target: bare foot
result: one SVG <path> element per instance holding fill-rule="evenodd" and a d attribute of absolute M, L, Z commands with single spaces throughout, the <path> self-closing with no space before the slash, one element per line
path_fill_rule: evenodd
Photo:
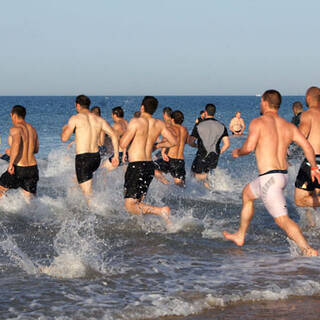
<path fill-rule="evenodd" d="M 171 222 L 169 218 L 170 214 L 170 208 L 168 206 L 164 206 L 166 207 L 163 207 L 159 215 L 163 218 L 167 225 L 167 226 L 171 225 Z"/>
<path fill-rule="evenodd" d="M 312 248 L 310 248 L 302 250 L 303 255 L 306 256 L 312 257 L 313 256 L 319 256 L 319 254 L 318 250 L 316 250 Z"/>
<path fill-rule="evenodd" d="M 232 234 L 225 231 L 224 230 L 223 234 L 226 239 L 233 241 L 236 245 L 241 246 L 243 246 L 244 242 L 244 241 L 243 237 L 239 236 L 238 233 L 236 233 Z"/>

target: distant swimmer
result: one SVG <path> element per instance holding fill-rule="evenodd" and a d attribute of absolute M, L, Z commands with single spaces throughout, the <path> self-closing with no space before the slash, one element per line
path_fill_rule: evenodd
<path fill-rule="evenodd" d="M 182 124 L 184 120 L 184 116 L 182 112 L 177 110 L 172 113 L 171 116 L 172 125 L 171 127 L 177 140 L 178 144 L 167 149 L 169 150 L 163 154 L 163 159 L 159 159 L 155 161 L 155 177 L 165 184 L 171 183 L 163 176 L 163 173 L 170 173 L 174 179 L 174 183 L 180 186 L 185 186 L 185 177 L 186 173 L 185 168 L 184 151 L 185 145 L 187 141 L 189 135 L 187 130 Z"/>
<path fill-rule="evenodd" d="M 205 118 L 205 112 L 206 111 L 202 110 L 200 112 L 200 117 L 199 117 L 195 120 L 195 124 L 197 124 L 204 120 Z"/>
<path fill-rule="evenodd" d="M 34 155 L 39 152 L 39 142 L 37 132 L 30 124 L 25 121 L 26 111 L 25 106 L 17 105 L 12 108 L 11 114 L 11 118 L 13 125 L 9 132 L 9 136 L 8 140 L 10 148 L 6 150 L 6 154 L 10 157 L 8 169 L 0 178 L 0 196 L 9 189 L 16 189 L 22 187 L 26 200 L 30 200 L 36 194 L 39 177 L 37 162 Z"/>
<path fill-rule="evenodd" d="M 243 118 L 241 118 L 241 114 L 240 112 L 236 112 L 235 115 L 235 117 L 230 121 L 229 128 L 232 133 L 232 135 L 236 136 L 240 136 L 242 135 L 245 128 L 245 124 Z"/>
<path fill-rule="evenodd" d="M 312 146 L 315 152 L 317 165 L 315 165 L 306 159 L 302 163 L 295 182 L 295 202 L 297 206 L 304 207 L 320 207 L 320 196 L 318 195 L 320 190 L 320 185 L 319 181 L 314 180 L 312 173 L 317 171 L 317 169 L 320 165 L 320 89 L 316 87 L 310 87 L 306 93 L 306 103 L 309 109 L 302 113 L 299 129 Z"/>
<path fill-rule="evenodd" d="M 166 140 L 157 144 L 156 148 L 169 148 L 173 146 L 177 143 L 175 138 L 168 129 L 163 121 L 156 119 L 152 117 L 158 106 L 158 100 L 151 96 L 145 96 L 140 107 L 141 114 L 139 118 L 132 118 L 129 123 L 127 130 L 120 139 L 120 147 L 124 149 L 129 147 L 129 162 L 125 176 L 124 191 L 125 207 L 130 213 L 139 215 L 142 214 L 152 214 L 157 215 L 163 218 L 168 225 L 170 222 L 169 218 L 170 212 L 169 206 L 157 207 L 146 204 L 144 200 L 154 175 L 154 164 L 152 160 L 152 150 L 157 139 L 161 134 Z"/>
<path fill-rule="evenodd" d="M 246 186 L 243 190 L 242 199 L 243 203 L 242 208 L 240 226 L 237 232 L 233 234 L 224 231 L 224 236 L 239 246 L 243 245 L 245 240 L 245 236 L 251 220 L 254 214 L 254 200 L 261 198 L 267 210 L 271 215 L 278 226 L 285 231 L 289 238 L 293 239 L 305 256 L 314 256 L 318 255 L 318 251 L 312 248 L 305 239 L 299 227 L 294 221 L 289 218 L 283 191 L 286 186 L 288 181 L 288 177 L 286 156 L 288 147 L 292 141 L 300 145 L 311 165 L 311 179 L 320 181 L 320 173 L 316 166 L 315 155 L 311 145 L 294 125 L 286 121 L 277 114 L 281 104 L 281 96 L 279 92 L 275 90 L 268 90 L 261 97 L 261 117 L 252 120 L 249 129 L 249 134 L 242 147 L 233 150 L 233 157 L 236 158 L 243 156 L 255 151 L 259 177 Z"/>
<path fill-rule="evenodd" d="M 128 123 L 128 121 L 124 119 L 124 111 L 121 106 L 119 106 L 112 109 L 112 118 L 114 122 L 113 128 L 118 138 L 119 142 L 121 138 L 127 129 Z M 127 162 L 128 158 L 127 149 L 124 149 L 120 147 L 119 150 L 119 158 L 120 164 L 124 164 Z M 112 161 L 112 157 L 108 160 Z"/>
<path fill-rule="evenodd" d="M 292 110 L 294 115 L 292 118 L 291 123 L 292 123 L 296 126 L 299 127 L 300 123 L 300 119 L 303 111 L 303 106 L 301 102 L 299 101 L 295 101 L 292 106 Z"/>
<path fill-rule="evenodd" d="M 77 179 L 83 194 L 88 198 L 92 192 L 92 183 L 93 173 L 99 168 L 100 162 L 100 156 L 98 147 L 101 134 L 102 131 L 106 133 L 111 137 L 115 153 L 112 163 L 113 167 L 117 167 L 119 163 L 118 152 L 118 139 L 112 127 L 102 118 L 89 111 L 89 107 L 91 102 L 87 96 L 83 95 L 79 95 L 76 99 L 75 104 L 76 110 L 78 114 L 73 116 L 69 119 L 68 124 L 63 127 L 61 135 L 61 140 L 66 143 L 75 131 L 76 153 L 75 164 Z"/>
<path fill-rule="evenodd" d="M 212 104 L 207 104 L 205 110 L 205 119 L 194 126 L 192 133 L 188 140 L 189 145 L 198 149 L 196 156 L 191 166 L 191 170 L 197 180 L 203 182 L 204 186 L 210 189 L 210 184 L 208 180 L 208 173 L 217 167 L 220 154 L 224 153 L 230 147 L 230 142 L 227 130 L 225 126 L 214 118 L 216 107 Z M 223 144 L 222 148 L 220 149 L 221 140 Z"/>

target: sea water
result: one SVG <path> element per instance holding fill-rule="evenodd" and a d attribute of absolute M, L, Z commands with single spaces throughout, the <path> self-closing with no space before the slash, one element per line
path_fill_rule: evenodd
<path fill-rule="evenodd" d="M 194 180 L 189 172 L 196 150 L 188 146 L 185 151 L 187 176 L 185 189 L 153 180 L 148 193 L 147 202 L 157 206 L 170 205 L 173 225 L 169 231 L 159 218 L 151 215 L 142 217 L 129 215 L 123 208 L 123 187 L 125 170 L 122 166 L 109 174 L 100 168 L 95 175 L 93 185 L 94 195 L 89 209 L 76 183 L 74 165 L 74 148 L 67 149 L 60 139 L 61 128 L 75 112 L 74 97 L 0 97 L 1 153 L 7 146 L 7 136 L 11 125 L 10 111 L 13 105 L 22 103 L 27 109 L 27 120 L 38 130 L 41 150 L 37 156 L 40 176 L 37 198 L 28 206 L 19 190 L 10 190 L 0 201 L 0 319 L 153 319 L 178 317 L 192 319 L 275 319 L 276 311 L 291 301 L 296 313 L 301 299 L 311 306 L 320 296 L 319 258 L 303 258 L 298 249 L 275 224 L 259 200 L 255 204 L 256 211 L 244 245 L 241 249 L 223 238 L 222 231 L 236 231 L 239 224 L 242 188 L 258 175 L 254 155 L 233 159 L 230 150 L 241 146 L 246 137 L 231 138 L 231 147 L 220 159 L 218 167 L 210 176 L 212 190 L 207 190 Z M 199 113 L 208 102 L 217 105 L 216 118 L 227 126 L 236 111 L 240 111 L 247 127 L 253 118 L 259 116 L 260 97 L 214 96 L 160 97 L 158 109 L 155 116 L 161 118 L 162 108 L 169 106 L 174 110 L 181 110 L 185 116 L 184 124 L 190 132 Z M 314 212 L 315 226 L 310 226 L 304 211 L 296 207 L 293 200 L 294 182 L 302 158 L 290 158 L 289 181 L 285 194 L 290 215 L 301 227 L 309 242 L 316 248 L 320 248 L 320 213 Z M 142 97 L 91 96 L 92 106 L 97 105 L 102 108 L 102 116 L 111 123 L 111 108 L 121 105 L 128 120 L 139 108 Z M 303 101 L 303 97 L 285 97 L 279 113 L 288 120 L 292 118 L 291 103 L 297 100 Z M 0 173 L 6 171 L 7 163 L 0 159 Z M 311 310 L 310 319 L 318 319 L 317 314 Z M 293 310 L 287 307 L 287 315 Z M 253 312 L 253 306 L 259 311 Z"/>

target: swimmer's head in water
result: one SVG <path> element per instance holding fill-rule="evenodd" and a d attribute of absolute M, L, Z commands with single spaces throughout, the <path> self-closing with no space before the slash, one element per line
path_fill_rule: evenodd
<path fill-rule="evenodd" d="M 89 98 L 86 96 L 84 95 L 80 95 L 76 97 L 76 102 L 75 100 L 76 107 L 78 104 L 81 108 L 88 109 L 89 109 L 91 102 Z"/>
<path fill-rule="evenodd" d="M 280 107 L 281 103 L 282 100 L 281 95 L 278 91 L 272 89 L 270 90 L 265 91 L 261 98 L 261 112 L 264 113 L 264 108 L 265 104 L 271 109 L 276 109 L 277 111 Z"/>
<path fill-rule="evenodd" d="M 142 112 L 145 112 L 151 115 L 153 115 L 156 110 L 158 106 L 158 101 L 155 97 L 151 96 L 145 96 L 141 104 Z"/>
<path fill-rule="evenodd" d="M 26 110 L 25 107 L 24 107 L 20 105 L 17 105 L 13 106 L 13 107 L 11 111 L 11 116 L 12 118 L 15 114 L 16 116 L 17 117 L 21 119 L 25 119 L 26 114 Z"/>
<path fill-rule="evenodd" d="M 175 110 L 172 114 L 172 119 L 173 119 L 175 124 L 180 124 L 180 125 L 182 124 L 184 120 L 184 116 L 182 112 L 178 110 L 176 112 Z"/>

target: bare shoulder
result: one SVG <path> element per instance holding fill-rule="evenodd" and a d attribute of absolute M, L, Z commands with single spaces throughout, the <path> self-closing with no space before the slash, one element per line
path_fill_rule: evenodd
<path fill-rule="evenodd" d="M 21 131 L 22 131 L 21 127 L 14 126 L 10 128 L 9 132 L 11 136 L 16 135 L 20 135 Z"/>

